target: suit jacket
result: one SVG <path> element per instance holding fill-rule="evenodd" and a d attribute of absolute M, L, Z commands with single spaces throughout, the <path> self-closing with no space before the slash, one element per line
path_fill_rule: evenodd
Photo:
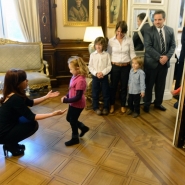
<path fill-rule="evenodd" d="M 144 55 L 144 67 L 150 69 L 154 69 L 158 66 L 160 57 L 162 55 L 161 52 L 161 48 L 160 37 L 157 28 L 154 26 L 152 26 L 148 29 L 147 29 L 144 35 L 145 57 Z M 169 67 L 170 67 L 170 65 L 169 61 L 172 56 L 174 52 L 176 47 L 174 33 L 173 29 L 167 26 L 164 26 L 165 38 L 165 44 L 166 54 L 165 54 L 168 58 L 169 59 L 164 66 Z"/>
<path fill-rule="evenodd" d="M 185 54 L 185 27 L 183 27 L 183 29 L 181 37 L 181 50 L 179 60 L 179 62 L 183 62 L 184 64 Z"/>
<path fill-rule="evenodd" d="M 134 47 L 135 51 L 140 51 L 144 50 L 144 45 L 140 38 L 138 34 L 138 32 L 135 32 L 133 36 Z M 146 22 L 143 26 L 140 31 L 141 31 L 142 36 L 144 37 L 144 33 L 149 27 L 150 29 L 150 26 L 148 22 Z"/>

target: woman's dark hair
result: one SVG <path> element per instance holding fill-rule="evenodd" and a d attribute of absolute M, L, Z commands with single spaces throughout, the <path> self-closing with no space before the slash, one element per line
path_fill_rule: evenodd
<path fill-rule="evenodd" d="M 107 38 L 101 37 L 97 37 L 94 42 L 94 48 L 96 51 L 95 45 L 97 44 L 101 44 L 102 46 L 102 50 L 105 51 L 107 50 L 108 41 Z"/>
<path fill-rule="evenodd" d="M 26 98 L 26 96 L 25 91 L 21 91 L 23 90 L 19 88 L 20 83 L 26 80 L 27 78 L 26 72 L 24 70 L 16 69 L 10 69 L 12 70 L 8 70 L 5 75 L 4 82 L 3 94 L 3 98 L 0 101 L 2 104 L 8 96 L 9 94 L 14 93 L 22 97 Z"/>
<path fill-rule="evenodd" d="M 116 25 L 115 31 L 117 31 L 120 26 L 121 29 L 122 34 L 123 33 L 127 33 L 127 25 L 126 21 L 119 21 Z"/>

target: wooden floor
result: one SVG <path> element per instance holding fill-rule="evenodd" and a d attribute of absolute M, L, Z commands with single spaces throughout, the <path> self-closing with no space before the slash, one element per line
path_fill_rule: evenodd
<path fill-rule="evenodd" d="M 172 143 L 174 128 L 176 117 L 176 109 L 172 107 L 176 100 L 174 99 L 168 101 L 164 101 L 163 105 L 167 108 L 166 112 L 155 110 L 151 104 L 151 110 L 149 114 L 143 112 L 141 107 L 141 113 L 140 117 L 136 118 L 120 113 L 118 108 L 114 115 L 102 116 L 98 116 L 91 110 L 84 110 L 81 115 L 80 120 L 90 127 L 90 131 L 80 140 L 80 144 L 68 148 L 63 143 L 71 138 L 71 131 L 69 123 L 65 120 L 66 112 L 64 115 L 39 121 L 39 130 L 31 137 L 21 142 L 26 145 L 26 150 L 24 155 L 19 157 L 14 157 L 10 154 L 6 159 L 3 154 L 2 145 L 0 147 L 0 184 L 21 185 L 75 185 L 79 184 L 86 185 L 185 185 L 185 150 L 173 147 Z M 66 95 L 67 90 L 66 86 L 59 89 L 61 96 L 54 99 L 48 100 L 41 104 L 32 108 L 33 112 L 38 113 L 43 113 L 50 112 L 54 110 L 67 108 L 68 104 L 61 104 L 60 99 L 62 95 Z M 31 98 L 37 97 L 38 93 L 34 93 Z M 87 102 L 89 106 L 91 102 Z"/>

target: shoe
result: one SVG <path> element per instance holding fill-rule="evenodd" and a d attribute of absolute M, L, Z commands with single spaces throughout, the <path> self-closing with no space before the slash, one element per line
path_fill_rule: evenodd
<path fill-rule="evenodd" d="M 109 113 L 110 111 L 111 115 L 114 111 L 114 105 L 111 105 Z"/>
<path fill-rule="evenodd" d="M 148 106 L 144 106 L 143 110 L 147 113 L 149 113 L 149 107 Z"/>
<path fill-rule="evenodd" d="M 106 109 L 104 108 L 102 112 L 103 115 L 108 115 L 108 109 Z"/>
<path fill-rule="evenodd" d="M 95 110 L 95 111 L 97 115 L 101 115 L 103 113 L 98 109 Z"/>
<path fill-rule="evenodd" d="M 21 144 L 17 144 L 17 148 L 24 150 L 26 149 L 25 146 L 26 145 Z"/>
<path fill-rule="evenodd" d="M 137 113 L 133 113 L 132 116 L 134 118 L 138 117 L 140 115 Z"/>
<path fill-rule="evenodd" d="M 129 109 L 129 112 L 128 110 L 127 115 L 131 115 L 133 112 L 133 111 Z"/>
<path fill-rule="evenodd" d="M 179 100 L 179 95 L 174 95 L 173 98 L 175 98 L 175 99 Z"/>
<path fill-rule="evenodd" d="M 66 142 L 65 143 L 66 146 L 71 146 L 77 144 L 79 144 L 79 138 L 72 138 L 72 139 Z"/>
<path fill-rule="evenodd" d="M 81 132 L 79 136 L 82 137 L 83 137 L 85 133 L 89 131 L 89 127 L 85 126 L 84 125 L 81 129 Z"/>
<path fill-rule="evenodd" d="M 166 108 L 162 105 L 154 105 L 154 107 L 162 111 L 166 111 Z"/>
<path fill-rule="evenodd" d="M 3 145 L 4 156 L 6 157 L 8 154 L 8 152 L 12 153 L 12 156 L 17 156 L 25 154 L 24 153 L 24 149 L 21 149 L 19 148 L 15 145 Z"/>
<path fill-rule="evenodd" d="M 121 107 L 121 112 L 124 113 L 126 112 L 126 108 L 125 107 Z"/>

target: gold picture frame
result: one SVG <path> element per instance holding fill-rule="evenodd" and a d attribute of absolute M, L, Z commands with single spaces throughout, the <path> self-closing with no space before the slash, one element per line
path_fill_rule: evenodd
<path fill-rule="evenodd" d="M 128 21 L 127 20 L 127 8 L 128 10 L 127 0 L 106 0 L 106 4 L 107 18 L 107 27 L 115 27 L 117 22 L 121 21 L 122 20 Z"/>
<path fill-rule="evenodd" d="M 93 8 L 94 0 L 82 1 L 80 6 L 80 10 L 77 9 L 76 2 L 75 0 L 63 0 L 63 14 L 64 26 L 85 26 L 83 27 L 89 26 L 93 26 Z M 80 13 L 80 14 L 78 13 L 79 11 Z"/>

